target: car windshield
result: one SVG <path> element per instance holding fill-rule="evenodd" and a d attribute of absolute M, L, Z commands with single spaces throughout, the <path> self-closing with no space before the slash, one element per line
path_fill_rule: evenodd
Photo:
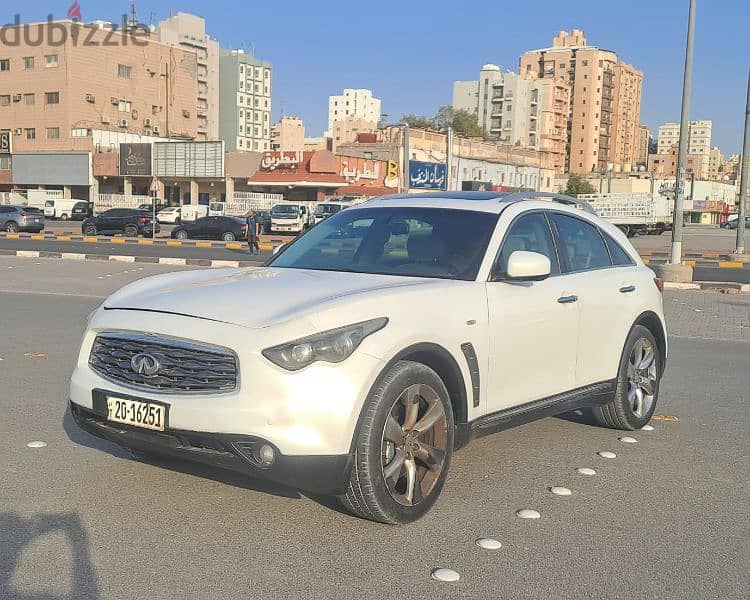
<path fill-rule="evenodd" d="M 338 205 L 328 204 L 321 204 L 316 207 L 315 214 L 321 215 L 332 214 L 337 212 L 341 209 Z"/>
<path fill-rule="evenodd" d="M 271 212 L 272 216 L 295 216 L 299 214 L 299 207 L 295 205 L 277 205 L 273 207 Z"/>
<path fill-rule="evenodd" d="M 463 210 L 412 207 L 408 208 L 386 208 L 352 209 L 338 212 L 321 223 L 290 245 L 270 263 L 273 267 L 465 280 L 475 279 L 497 221 L 497 214 Z"/>

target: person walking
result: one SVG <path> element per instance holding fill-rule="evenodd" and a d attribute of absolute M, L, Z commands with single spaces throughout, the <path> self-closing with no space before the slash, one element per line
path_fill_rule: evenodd
<path fill-rule="evenodd" d="M 247 235 L 247 239 L 251 254 L 260 254 L 260 251 L 258 239 L 258 223 L 256 215 L 253 210 L 249 210 L 246 216 Z"/>

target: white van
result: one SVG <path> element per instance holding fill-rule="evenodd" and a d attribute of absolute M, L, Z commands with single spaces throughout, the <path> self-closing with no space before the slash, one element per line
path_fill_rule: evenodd
<path fill-rule="evenodd" d="M 205 205 L 195 204 L 186 204 L 181 207 L 180 220 L 182 223 L 191 222 L 203 217 L 208 216 L 209 207 Z"/>
<path fill-rule="evenodd" d="M 88 204 L 88 202 L 80 199 L 54 198 L 56 199 L 48 198 L 44 204 L 44 213 L 46 218 L 57 219 L 65 221 L 70 220 L 74 213 L 73 208 L 80 203 Z"/>

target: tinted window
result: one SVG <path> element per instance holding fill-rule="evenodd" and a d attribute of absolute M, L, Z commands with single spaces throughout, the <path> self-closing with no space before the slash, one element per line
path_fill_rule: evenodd
<path fill-rule="evenodd" d="M 569 271 L 576 272 L 612 266 L 610 258 L 604 242 L 596 227 L 580 219 L 557 213 L 553 213 L 553 219 L 557 227 L 561 244 L 560 252 L 567 260 Z"/>
<path fill-rule="evenodd" d="M 291 244 L 270 263 L 275 267 L 306 269 L 469 280 L 475 279 L 497 220 L 497 215 L 488 213 L 432 208 L 364 208 L 341 211 L 330 217 Z"/>
<path fill-rule="evenodd" d="M 119 209 L 112 209 L 107 211 L 106 211 L 100 215 L 100 217 L 105 218 L 114 218 L 118 217 L 123 216 L 122 213 L 123 211 Z"/>
<path fill-rule="evenodd" d="M 531 213 L 519 217 L 512 225 L 504 240 L 493 275 L 496 278 L 504 278 L 507 274 L 508 261 L 512 253 L 516 251 L 524 251 L 535 252 L 545 255 L 550 259 L 551 267 L 551 274 L 559 274 L 560 270 L 558 260 L 550 230 L 544 215 L 540 213 Z"/>
<path fill-rule="evenodd" d="M 633 260 L 617 242 L 608 235 L 603 233 L 602 234 L 609 249 L 613 264 L 617 266 L 632 265 L 634 264 Z"/>
<path fill-rule="evenodd" d="M 10 213 L 15 212 L 15 209 L 11 207 L 4 207 L 0 206 L 0 213 Z"/>

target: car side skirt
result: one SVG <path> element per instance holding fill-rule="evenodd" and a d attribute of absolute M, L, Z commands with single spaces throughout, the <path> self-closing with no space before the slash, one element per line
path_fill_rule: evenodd
<path fill-rule="evenodd" d="M 516 406 L 483 416 L 467 424 L 462 425 L 463 431 L 457 431 L 457 437 L 461 437 L 467 442 L 473 439 L 477 438 L 543 418 L 579 409 L 605 404 L 613 398 L 618 380 L 614 379 L 589 385 L 546 398 Z"/>

